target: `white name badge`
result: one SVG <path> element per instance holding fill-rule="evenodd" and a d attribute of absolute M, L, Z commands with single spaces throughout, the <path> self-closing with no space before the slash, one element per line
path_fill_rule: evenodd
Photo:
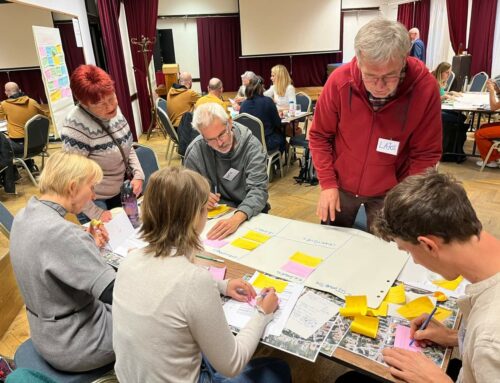
<path fill-rule="evenodd" d="M 400 142 L 381 138 L 379 138 L 376 151 L 380 152 L 385 153 L 396 156 L 398 153 L 399 143 Z"/>
<path fill-rule="evenodd" d="M 232 181 L 239 173 L 239 171 L 233 168 L 230 168 L 227 172 L 223 177 L 225 179 L 229 181 Z"/>

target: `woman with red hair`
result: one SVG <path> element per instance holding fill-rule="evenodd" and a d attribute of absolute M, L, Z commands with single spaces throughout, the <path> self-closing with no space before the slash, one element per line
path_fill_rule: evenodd
<path fill-rule="evenodd" d="M 100 219 L 106 222 L 111 219 L 110 209 L 121 206 L 120 188 L 125 178 L 130 179 L 134 194 L 138 196 L 142 191 L 144 176 L 141 166 L 132 145 L 132 136 L 128 123 L 119 109 L 113 79 L 103 70 L 93 65 L 80 65 L 71 76 L 70 85 L 74 96 L 79 102 L 66 118 L 62 131 L 63 150 L 82 154 L 96 161 L 102 168 L 104 175 L 102 182 L 95 186 L 96 200 L 87 204 L 82 211 L 86 218 L 80 214 L 79 218 L 82 223 L 90 219 Z"/>

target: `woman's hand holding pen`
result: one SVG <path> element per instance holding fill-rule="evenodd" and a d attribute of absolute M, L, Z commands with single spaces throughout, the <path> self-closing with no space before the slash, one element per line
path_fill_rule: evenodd
<path fill-rule="evenodd" d="M 220 199 L 220 194 L 218 193 L 210 193 L 207 206 L 209 210 L 214 208 L 217 206 Z"/>
<path fill-rule="evenodd" d="M 279 305 L 279 299 L 274 288 L 272 287 L 263 289 L 257 298 L 256 303 L 262 310 L 266 314 L 272 313 L 276 311 Z"/>

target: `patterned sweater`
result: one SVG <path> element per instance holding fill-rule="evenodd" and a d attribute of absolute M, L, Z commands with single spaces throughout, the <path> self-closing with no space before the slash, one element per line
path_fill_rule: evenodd
<path fill-rule="evenodd" d="M 87 114 L 78 105 L 69 113 L 64 123 L 61 136 L 63 143 L 63 150 L 82 154 L 95 161 L 101 166 L 104 176 L 102 181 L 95 187 L 96 199 L 108 199 L 120 193 L 120 188 L 124 180 L 125 166 L 119 149 L 108 134 Z M 144 180 L 144 174 L 132 144 L 132 135 L 128 123 L 119 110 L 117 114 L 112 120 L 102 120 L 123 150 L 125 155 L 128 159 L 128 165 L 133 169 L 134 179 Z M 90 218 L 99 218 L 103 210 L 91 202 L 84 207 L 83 212 Z"/>

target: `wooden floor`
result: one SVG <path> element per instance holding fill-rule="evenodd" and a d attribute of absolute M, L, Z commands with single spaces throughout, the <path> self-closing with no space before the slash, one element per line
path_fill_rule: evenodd
<path fill-rule="evenodd" d="M 475 163 L 478 158 L 471 158 L 461 164 L 440 164 L 440 171 L 452 173 L 458 180 L 462 181 L 485 229 L 500 239 L 500 169 L 486 169 L 481 173 Z M 311 222 L 318 222 L 315 212 L 316 204 L 319 193 L 319 187 L 296 184 L 292 178 L 298 174 L 298 165 L 294 164 L 284 178 L 275 179 L 270 185 L 269 190 L 270 194 L 271 214 L 284 217 Z M 259 347 L 258 355 L 273 355 L 287 359 L 293 369 L 294 381 L 301 382 L 315 382 L 334 381 L 336 376 L 344 372 L 345 368 L 320 357 L 315 365 L 297 358 L 266 347 Z M 0 354 L 12 357 L 19 344 L 29 337 L 29 330 L 25 311 L 22 310 L 7 332 L 0 341 Z M 0 200 L 14 214 L 23 207 L 31 196 L 38 193 L 25 175 L 17 186 L 18 196 L 8 196 L 0 189 Z M 166 143 L 162 136 L 153 134 L 148 142 L 143 136 L 139 142 L 150 146 L 157 152 L 161 167 L 168 166 L 165 159 Z M 0 249 L 0 257 L 8 251 L 8 241 L 1 236 Z M 60 145 L 52 144 L 49 151 L 55 151 L 59 149 Z M 181 165 L 179 159 L 175 159 L 171 164 L 177 166 Z"/>

